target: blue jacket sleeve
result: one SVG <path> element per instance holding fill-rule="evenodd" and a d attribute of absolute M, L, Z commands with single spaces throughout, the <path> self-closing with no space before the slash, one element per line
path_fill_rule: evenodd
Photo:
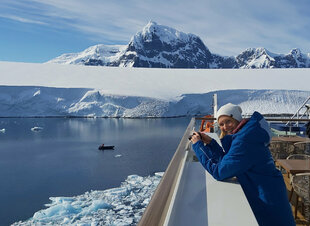
<path fill-rule="evenodd" d="M 223 180 L 234 176 L 238 176 L 239 174 L 243 173 L 252 167 L 253 161 L 249 155 L 249 150 L 251 150 L 250 144 L 248 142 L 234 141 L 233 142 L 229 151 L 219 162 L 210 161 L 206 161 L 206 165 L 205 168 L 215 179 L 219 180 Z"/>
<path fill-rule="evenodd" d="M 193 150 L 195 151 L 196 155 L 200 162 L 203 166 L 215 179 L 219 180 L 223 180 L 231 177 L 236 176 L 244 172 L 250 168 L 252 163 L 251 159 L 248 155 L 246 150 L 251 148 L 246 146 L 249 144 L 247 142 L 233 141 L 228 153 L 226 155 L 222 150 L 215 140 L 211 140 L 213 141 L 208 145 L 204 146 L 202 141 L 196 142 L 193 146 Z"/>
<path fill-rule="evenodd" d="M 194 150 L 197 157 L 201 164 L 205 167 L 207 162 L 207 160 L 212 160 L 213 162 L 217 162 L 221 160 L 225 153 L 224 154 L 223 150 L 219 144 L 213 139 L 209 142 L 211 143 L 205 146 L 204 145 L 202 141 L 199 141 L 194 144 L 193 145 L 193 150 Z"/>

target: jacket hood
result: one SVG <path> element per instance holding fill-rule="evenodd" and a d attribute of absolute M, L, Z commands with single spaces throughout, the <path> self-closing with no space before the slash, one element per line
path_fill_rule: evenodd
<path fill-rule="evenodd" d="M 260 113 L 256 112 L 255 111 L 249 120 L 243 127 L 240 131 L 233 135 L 236 138 L 240 139 L 245 140 L 248 142 L 256 142 L 263 143 L 267 146 L 270 142 L 271 136 L 270 128 L 268 123 Z"/>

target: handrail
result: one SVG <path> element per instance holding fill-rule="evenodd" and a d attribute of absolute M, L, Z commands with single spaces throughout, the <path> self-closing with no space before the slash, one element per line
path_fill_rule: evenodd
<path fill-rule="evenodd" d="M 300 119 L 302 118 L 298 119 L 284 118 L 269 118 L 265 117 L 265 120 L 268 121 L 273 121 L 277 122 L 275 121 L 286 122 L 294 121 L 298 121 L 302 122 L 300 121 L 306 122 L 310 121 L 310 119 Z M 212 121 L 217 119 L 215 118 L 199 117 L 198 117 L 194 118 L 197 120 L 201 120 Z"/>
<path fill-rule="evenodd" d="M 299 116 L 299 112 L 307 103 L 310 99 L 310 95 L 306 100 L 296 112 L 291 118 L 292 119 L 297 116 L 297 119 L 301 118 Z M 290 122 L 287 122 L 286 125 L 287 126 Z M 298 122 L 296 123 L 297 125 L 298 127 Z M 293 120 L 291 121 L 295 121 L 297 120 Z M 306 112 L 304 114 L 308 111 L 307 109 Z"/>
<path fill-rule="evenodd" d="M 265 118 L 266 121 L 273 121 L 277 122 L 275 121 L 288 122 L 296 122 L 294 121 L 302 122 L 306 122 L 310 121 L 310 119 L 300 119 L 302 118 L 298 119 L 283 119 L 279 118 L 273 119 L 269 118 Z"/>
<path fill-rule="evenodd" d="M 182 161 L 181 161 L 185 155 L 186 150 L 188 143 L 188 137 L 192 131 L 196 119 L 192 118 L 186 130 L 176 151 L 165 172 L 165 173 L 153 195 L 150 202 L 145 211 L 139 222 L 138 226 L 156 226 L 164 224 L 167 213 L 171 200 L 176 184 L 181 165 Z"/>

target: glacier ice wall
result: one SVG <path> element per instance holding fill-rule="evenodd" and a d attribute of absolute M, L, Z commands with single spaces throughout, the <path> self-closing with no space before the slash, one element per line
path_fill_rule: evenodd
<path fill-rule="evenodd" d="M 0 86 L 0 117 L 43 117 L 47 116 L 72 117 L 172 117 L 202 115 L 212 113 L 212 98 L 214 93 L 217 93 L 219 106 L 230 102 L 241 106 L 244 114 L 250 114 L 256 111 L 266 114 L 295 113 L 296 111 L 310 94 L 310 91 L 286 90 L 254 90 L 250 89 L 220 90 L 206 93 L 194 94 L 184 94 L 175 98 L 174 100 L 166 100 L 146 97 L 105 94 L 103 90 L 97 89 L 75 88 L 60 88 L 29 86 Z"/>

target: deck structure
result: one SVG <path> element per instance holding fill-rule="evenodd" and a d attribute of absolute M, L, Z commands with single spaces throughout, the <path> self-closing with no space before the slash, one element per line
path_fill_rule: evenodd
<path fill-rule="evenodd" d="M 194 117 L 189 124 L 173 157 L 167 168 L 163 177 L 155 192 L 138 225 L 141 226 L 155 226 L 162 225 L 166 226 L 201 225 L 241 225 L 249 226 L 258 224 L 243 192 L 241 187 L 236 179 L 224 181 L 217 181 L 213 179 L 195 159 L 195 155 L 191 148 L 188 138 L 198 127 Z M 307 138 L 293 137 L 278 137 L 272 139 L 277 142 L 298 142 L 308 140 Z M 299 208 L 297 208 L 297 212 L 296 225 L 306 225 L 307 223 Z M 283 174 L 289 195 L 292 188 L 287 174 Z M 294 193 L 291 204 L 293 213 L 295 212 L 296 197 Z M 217 135 L 214 133 L 209 135 L 218 140 Z"/>
<path fill-rule="evenodd" d="M 258 225 L 253 213 L 240 185 L 236 179 L 221 181 L 217 181 L 208 173 L 204 169 L 198 161 L 195 161 L 195 156 L 188 139 L 189 135 L 193 132 L 195 125 L 194 117 L 189 124 L 179 145 L 165 173 L 139 223 L 139 226 L 176 225 L 180 226 L 191 225 L 207 225 L 211 226 L 226 225 L 245 225 L 249 226 L 254 225 Z M 209 135 L 214 137 L 212 138 L 218 139 L 217 135 L 214 133 Z"/>

